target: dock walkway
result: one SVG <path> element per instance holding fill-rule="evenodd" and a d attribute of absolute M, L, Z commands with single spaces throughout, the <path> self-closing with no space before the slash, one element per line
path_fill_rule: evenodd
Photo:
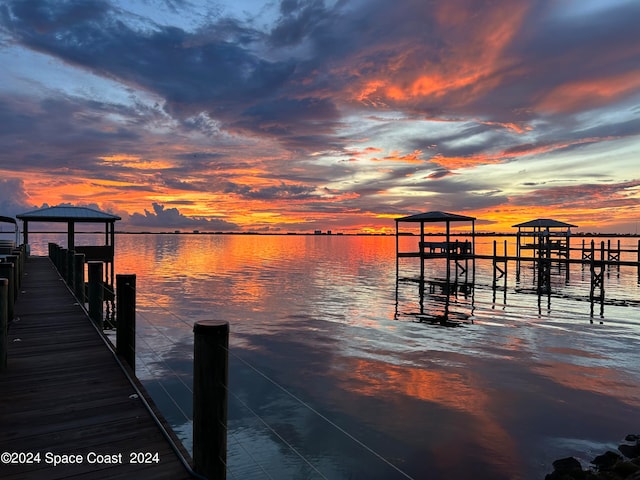
<path fill-rule="evenodd" d="M 9 329 L 8 369 L 0 375 L 0 451 L 3 455 L 0 470 L 2 479 L 56 479 L 72 477 L 76 479 L 128 478 L 145 479 L 186 479 L 191 477 L 149 413 L 114 356 L 92 324 L 85 312 L 76 302 L 47 257 L 29 257 L 25 263 L 25 274 L 16 306 L 16 319 Z M 79 462 L 53 465 L 54 455 L 67 455 L 59 460 Z M 15 463 L 9 463 L 4 452 L 14 453 Z M 132 463 L 134 459 L 149 463 Z"/>

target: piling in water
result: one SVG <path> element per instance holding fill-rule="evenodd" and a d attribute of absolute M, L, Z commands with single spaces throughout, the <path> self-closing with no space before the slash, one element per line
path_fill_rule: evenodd
<path fill-rule="evenodd" d="M 7 367 L 8 335 L 8 280 L 4 278 L 0 278 L 0 372 L 5 371 Z"/>
<path fill-rule="evenodd" d="M 90 261 L 88 264 L 88 279 L 89 315 L 91 319 L 99 325 L 102 326 L 103 314 L 103 262 L 97 261 Z"/>
<path fill-rule="evenodd" d="M 193 403 L 193 456 L 195 471 L 211 479 L 224 480 L 226 476 L 227 430 L 227 417 L 228 353 L 229 323 L 220 321 L 201 321 L 194 324 L 194 380 Z"/>
<path fill-rule="evenodd" d="M 136 348 L 135 343 L 136 317 L 136 274 L 117 274 L 116 279 L 116 340 L 117 352 L 121 355 L 135 372 L 135 352 Z"/>

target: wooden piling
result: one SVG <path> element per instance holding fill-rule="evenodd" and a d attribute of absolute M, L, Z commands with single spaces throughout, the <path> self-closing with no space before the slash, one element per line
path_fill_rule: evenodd
<path fill-rule="evenodd" d="M 537 290 L 539 295 L 544 293 L 550 295 L 551 291 L 551 254 L 549 240 L 548 236 L 540 235 L 538 247 L 538 263 Z"/>
<path fill-rule="evenodd" d="M 194 326 L 194 380 L 193 413 L 193 456 L 195 471 L 211 479 L 224 480 L 226 476 L 226 456 L 227 452 L 228 356 L 229 323 L 224 321 L 197 321 Z"/>
<path fill-rule="evenodd" d="M 24 268 L 24 254 L 21 249 L 12 249 L 11 255 L 16 256 L 17 258 L 16 266 L 17 268 L 17 290 L 19 291 L 20 287 L 22 283 L 22 279 Z"/>
<path fill-rule="evenodd" d="M 7 366 L 8 338 L 8 280 L 4 278 L 0 278 L 0 372 L 6 371 Z"/>
<path fill-rule="evenodd" d="M 19 261 L 19 257 L 15 255 L 8 255 L 5 260 L 8 263 L 10 263 L 14 265 L 13 272 L 13 285 L 12 283 L 13 291 L 13 296 L 15 302 L 18 296 L 19 290 L 19 282 L 20 282 L 19 278 L 20 274 Z"/>
<path fill-rule="evenodd" d="M 14 291 L 13 282 L 14 284 L 14 267 L 13 263 L 4 262 L 0 264 L 0 279 L 7 279 L 7 317 L 8 321 L 12 321 L 14 317 L 14 312 L 15 298 L 13 293 Z"/>
<path fill-rule="evenodd" d="M 493 242 L 493 288 L 495 292 L 497 277 L 497 242 L 495 239 Z"/>
<path fill-rule="evenodd" d="M 135 372 L 135 358 L 136 344 L 135 340 L 136 322 L 136 274 L 117 274 L 116 279 L 116 346 L 118 354 L 122 356 Z"/>
<path fill-rule="evenodd" d="M 50 259 L 54 266 L 56 265 L 55 258 L 57 245 L 55 243 L 49 242 L 48 245 L 48 255 Z"/>
<path fill-rule="evenodd" d="M 67 261 L 68 249 L 62 248 L 60 250 L 60 255 L 58 263 L 58 269 L 60 274 L 66 282 L 68 278 L 67 273 Z"/>
<path fill-rule="evenodd" d="M 595 243 L 592 239 L 591 244 L 590 273 L 591 273 L 590 286 L 590 305 L 591 315 L 593 318 L 594 310 L 594 305 L 596 298 L 596 290 L 599 289 L 598 296 L 598 300 L 600 304 L 600 314 L 603 315 L 604 311 L 604 297 L 605 293 L 604 288 L 605 256 L 605 250 L 604 241 L 601 241 L 600 248 L 600 260 L 596 263 Z M 599 273 L 596 269 L 596 266 L 599 266 Z"/>
<path fill-rule="evenodd" d="M 89 315 L 92 320 L 101 326 L 103 318 L 103 262 L 97 261 L 91 261 L 86 263 L 88 264 L 88 291 Z"/>
<path fill-rule="evenodd" d="M 76 253 L 74 256 L 74 282 L 73 287 L 75 295 L 82 306 L 85 302 L 85 277 L 84 273 L 85 255 L 81 253 Z"/>
<path fill-rule="evenodd" d="M 72 289 L 74 289 L 75 281 L 75 250 L 70 250 L 67 252 L 66 265 L 66 274 L 67 272 L 66 281 L 68 286 Z"/>

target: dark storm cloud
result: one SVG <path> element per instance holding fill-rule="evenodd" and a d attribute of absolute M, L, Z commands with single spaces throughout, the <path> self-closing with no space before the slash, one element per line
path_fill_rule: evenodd
<path fill-rule="evenodd" d="M 576 207 L 583 209 L 600 209 L 620 207 L 632 207 L 637 205 L 637 199 L 627 194 L 629 190 L 637 189 L 640 185 L 640 180 L 618 183 L 596 183 L 571 186 L 560 186 L 537 190 L 533 191 L 526 195 L 515 198 L 511 201 L 515 205 L 540 205 L 551 206 L 558 205 L 565 208 Z"/>
<path fill-rule="evenodd" d="M 221 219 L 193 218 L 182 215 L 177 208 L 165 208 L 163 204 L 152 203 L 153 212 L 146 210 L 144 214 L 135 213 L 129 216 L 127 223 L 138 227 L 159 228 L 164 228 L 168 227 L 175 228 L 198 228 L 212 230 L 236 230 L 239 226 Z"/>
<path fill-rule="evenodd" d="M 284 145 L 295 150 L 312 151 L 336 142 L 328 136 L 335 133 L 339 116 L 334 102 L 326 96 L 330 89 L 319 98 L 314 92 L 319 86 L 303 87 L 308 71 L 316 66 L 286 57 L 282 60 L 266 60 L 251 52 L 257 42 L 266 42 L 265 34 L 248 28 L 229 18 L 220 18 L 192 33 L 173 27 L 154 25 L 135 29 L 121 19 L 122 13 L 105 2 L 97 1 L 81 8 L 66 2 L 40 0 L 29 2 L 12 2 L 4 7 L 2 17 L 5 28 L 25 46 L 59 58 L 103 76 L 141 87 L 162 97 L 166 111 L 181 121 L 184 129 L 194 128 L 211 135 L 216 129 L 198 114 L 204 110 L 212 117 L 222 121 L 225 129 L 275 138 Z M 295 27 L 283 20 L 268 42 L 279 44 L 278 35 Z M 322 5 L 317 2 L 313 12 L 318 12 Z"/>
<path fill-rule="evenodd" d="M 226 182 L 225 185 L 224 193 L 233 193 L 247 199 L 272 200 L 298 200 L 311 198 L 316 188 L 303 185 L 295 185 L 282 183 L 276 186 L 257 188 L 246 185 L 242 185 L 231 182 Z"/>
<path fill-rule="evenodd" d="M 61 168 L 91 169 L 96 157 L 116 151 L 124 145 L 134 146 L 139 137 L 135 131 L 124 126 L 117 127 L 104 121 L 104 116 L 108 110 L 104 105 L 100 106 L 95 102 L 60 97 L 48 98 L 38 102 L 32 102 L 25 99 L 0 97 L 0 124 L 4 125 L 0 130 L 0 140 L 7 155 L 0 155 L 0 167 L 10 169 L 18 163 L 22 169 L 40 169 L 55 170 Z M 121 109 L 114 109 L 111 113 L 121 113 Z"/>
<path fill-rule="evenodd" d="M 198 184 L 181 181 L 183 175 L 197 176 L 201 172 L 242 166 L 241 162 L 237 163 L 225 162 L 225 155 L 221 153 L 196 151 L 175 155 L 167 152 L 175 161 L 171 168 L 156 169 L 152 164 L 145 166 L 144 160 L 155 160 L 148 157 L 159 153 L 150 152 L 144 137 L 144 129 L 152 127 L 160 115 L 156 112 L 140 111 L 140 105 L 126 107 L 73 97 L 58 96 L 38 101 L 15 97 L 0 97 L 0 141 L 4 149 L 4 154 L 0 154 L 0 167 L 11 171 L 18 167 L 25 172 L 43 172 L 62 175 L 76 174 L 83 177 L 119 182 L 139 182 L 142 174 L 146 174 L 144 185 L 118 185 L 119 190 L 147 192 L 154 192 L 161 186 L 169 186 L 192 191 L 208 191 L 210 183 L 204 180 Z M 122 154 L 138 155 L 139 159 L 125 162 L 105 161 L 105 157 Z M 126 119 L 125 123 L 109 119 L 115 116 Z"/>
<path fill-rule="evenodd" d="M 120 20 L 106 2 L 92 2 L 93 8 L 85 6 L 79 9 L 72 3 L 53 1 L 43 1 L 13 2 L 4 8 L 3 21 L 5 27 L 24 45 L 103 75 L 146 88 L 166 98 L 168 111 L 186 117 L 205 109 L 222 116 L 245 109 L 261 99 L 270 97 L 283 85 L 293 72 L 295 65 L 289 62 L 270 62 L 259 58 L 243 46 L 243 41 L 255 40 L 237 34 L 244 29 L 228 20 L 220 21 L 193 35 L 175 27 L 155 26 L 145 29 L 135 30 Z"/>
<path fill-rule="evenodd" d="M 0 216 L 14 217 L 18 214 L 23 213 L 31 209 L 28 202 L 28 198 L 24 188 L 24 182 L 19 179 L 0 179 Z"/>
<path fill-rule="evenodd" d="M 311 37 L 317 36 L 318 31 L 326 29 L 336 20 L 325 7 L 324 1 L 320 0 L 283 0 L 280 4 L 280 8 L 281 16 L 275 27 L 270 32 L 269 39 L 273 45 L 277 46 L 296 45 Z"/>
<path fill-rule="evenodd" d="M 299 148 L 313 129 L 318 135 L 314 144 L 320 144 L 336 131 L 339 117 L 333 95 L 342 91 L 352 80 L 368 75 L 387 75 L 390 62 L 405 57 L 403 70 L 418 72 L 430 62 L 446 63 L 447 52 L 457 40 L 471 41 L 472 35 L 459 28 L 448 34 L 438 25 L 434 14 L 422 0 L 402 3 L 373 2 L 350 9 L 339 6 L 329 8 L 321 1 L 281 1 L 281 17 L 270 32 L 264 33 L 230 18 L 219 18 L 195 32 L 187 32 L 179 28 L 149 24 L 146 28 L 135 28 L 121 18 L 122 13 L 108 3 L 96 0 L 84 3 L 40 0 L 8 3 L 3 9 L 3 25 L 13 36 L 26 46 L 55 56 L 103 75 L 141 86 L 162 96 L 171 114 L 186 118 L 203 110 L 224 120 L 227 128 L 239 128 L 264 135 L 274 136 Z M 514 107 L 526 108 L 534 105 L 548 88 L 593 74 L 600 58 L 605 59 L 622 45 L 637 45 L 640 38 L 632 20 L 640 15 L 640 6 L 628 4 L 600 15 L 572 18 L 552 18 L 544 4 L 528 6 L 529 16 L 507 51 L 522 60 L 511 65 L 513 73 L 501 72 L 502 80 L 463 108 L 448 106 L 448 110 L 471 113 L 470 108 L 480 108 L 485 116 L 512 120 Z M 413 111 L 429 114 L 447 104 L 449 95 L 413 101 Z M 510 6 L 499 2 L 459 2 L 460 6 L 472 10 L 480 22 L 486 9 L 498 10 Z M 283 50 L 279 60 L 268 60 L 253 52 L 260 41 Z M 630 71 L 640 58 L 635 51 L 607 73 Z M 286 55 L 287 47 L 305 46 L 308 51 L 304 59 Z M 572 69 L 558 68 L 558 63 L 570 60 Z M 611 33 L 607 25 L 617 25 Z"/>
<path fill-rule="evenodd" d="M 297 132 L 301 128 L 305 128 L 312 132 L 317 131 L 318 126 L 301 123 L 310 118 L 322 121 L 332 121 L 338 117 L 338 113 L 334 104 L 327 99 L 313 98 L 294 99 L 290 98 L 283 98 L 273 101 L 267 101 L 251 107 L 242 113 L 243 121 L 253 124 L 258 130 L 277 135 L 289 135 L 294 128 Z M 301 127 L 296 129 L 296 125 Z"/>

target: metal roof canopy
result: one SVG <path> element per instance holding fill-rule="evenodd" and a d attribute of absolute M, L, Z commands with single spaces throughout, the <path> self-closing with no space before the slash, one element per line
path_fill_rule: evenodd
<path fill-rule="evenodd" d="M 474 217 L 467 216 L 439 211 L 431 211 L 395 219 L 396 223 L 401 222 L 419 222 L 423 223 L 432 222 L 447 222 L 445 223 L 454 222 L 469 221 L 474 222 L 476 218 Z"/>
<path fill-rule="evenodd" d="M 468 216 L 439 211 L 431 211 L 423 213 L 412 215 L 395 219 L 396 225 L 396 253 L 399 254 L 399 223 L 403 222 L 420 223 L 420 242 L 423 243 L 425 234 L 424 231 L 424 224 L 429 223 L 444 222 L 446 226 L 446 242 L 450 244 L 450 222 L 471 222 L 472 247 L 472 253 L 474 252 L 475 226 L 475 222 L 476 218 Z"/>
<path fill-rule="evenodd" d="M 122 219 L 118 216 L 85 207 L 61 206 L 54 206 L 32 211 L 17 215 L 16 218 L 22 220 L 24 225 L 23 232 L 24 244 L 28 244 L 28 222 L 48 222 L 67 223 L 68 249 L 71 250 L 75 247 L 75 223 L 105 223 L 105 246 L 114 245 L 115 221 Z"/>
<path fill-rule="evenodd" d="M 532 228 L 536 229 L 543 228 L 565 228 L 578 227 L 575 225 L 552 219 L 536 219 L 533 220 L 514 225 L 512 227 L 525 228 Z"/>

